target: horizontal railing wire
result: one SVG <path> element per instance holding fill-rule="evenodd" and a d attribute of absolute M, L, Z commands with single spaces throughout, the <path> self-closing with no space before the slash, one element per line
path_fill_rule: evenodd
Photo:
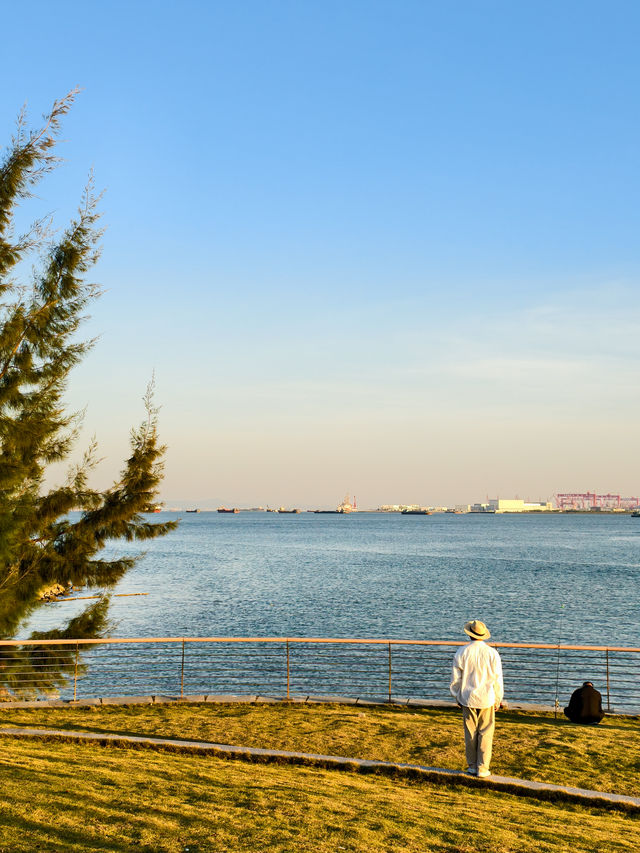
<path fill-rule="evenodd" d="M 108 638 L 96 640 L 0 641 L 0 699 L 42 698 L 58 695 L 67 700 L 119 695 L 164 694 L 175 696 L 210 694 L 270 695 L 288 698 L 313 695 L 341 696 L 382 700 L 451 700 L 448 688 L 453 654 L 465 641 L 435 641 L 356 638 L 212 637 L 204 638 Z M 512 643 L 496 643 L 503 662 L 506 697 L 509 701 L 563 708 L 574 689 L 588 679 L 602 692 L 605 710 L 627 713 L 640 713 L 640 648 Z"/>

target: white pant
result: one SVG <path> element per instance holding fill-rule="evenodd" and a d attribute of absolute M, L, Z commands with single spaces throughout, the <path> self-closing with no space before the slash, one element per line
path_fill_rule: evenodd
<path fill-rule="evenodd" d="M 494 707 L 479 709 L 462 706 L 465 740 L 465 747 L 467 763 L 471 769 L 484 770 L 489 770 L 492 753 L 492 743 L 495 724 L 495 711 Z"/>

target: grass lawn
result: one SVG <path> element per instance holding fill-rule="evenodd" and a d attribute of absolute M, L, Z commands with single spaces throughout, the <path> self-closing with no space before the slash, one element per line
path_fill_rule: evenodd
<path fill-rule="evenodd" d="M 163 851 L 266 851 L 280 853 L 287 851 L 368 851 L 468 853 L 489 849 L 493 853 L 636 851 L 640 828 L 640 817 L 564 804 L 545 803 L 486 790 L 454 789 L 425 783 L 283 765 L 256 765 L 194 756 L 70 744 L 2 739 L 0 743 L 0 783 L 3 791 L 0 812 L 0 852 L 13 853 L 40 851 L 146 851 L 152 853 Z M 120 720 L 121 727 L 138 730 L 137 710 L 126 727 L 126 710 L 118 714 L 98 712 L 93 716 L 94 727 Z M 160 729 L 176 710 L 185 724 L 189 710 L 198 718 L 223 709 L 164 709 L 156 724 Z M 343 725 L 337 708 L 324 717 L 327 731 Z M 321 728 L 320 715 L 307 718 L 307 726 Z M 221 718 L 234 719 L 234 709 L 226 709 Z M 371 726 L 383 724 L 377 713 L 371 717 Z M 201 725 L 216 726 L 214 715 Z M 249 733 L 249 719 L 229 726 L 243 725 Z M 269 719 L 276 720 L 274 709 L 269 709 Z"/>
<path fill-rule="evenodd" d="M 0 725 L 56 727 L 91 731 L 187 738 L 230 744 L 416 763 L 459 770 L 465 767 L 461 715 L 450 709 L 417 709 L 328 705 L 209 705 L 203 704 L 83 708 L 0 710 Z M 578 727 L 563 719 L 554 720 L 553 715 L 498 712 L 492 769 L 497 774 L 640 796 L 640 717 L 608 717 L 597 727 Z"/>

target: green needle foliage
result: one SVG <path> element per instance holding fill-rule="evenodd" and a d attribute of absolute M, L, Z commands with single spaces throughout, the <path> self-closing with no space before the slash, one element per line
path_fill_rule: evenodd
<path fill-rule="evenodd" d="M 49 466 L 67 459 L 77 436 L 79 415 L 66 411 L 63 398 L 71 369 L 82 359 L 94 342 L 80 340 L 77 333 L 89 307 L 101 292 L 85 278 L 100 254 L 97 202 L 90 179 L 76 218 L 54 240 L 49 233 L 49 221 L 37 221 L 24 235 L 14 235 L 15 212 L 37 183 L 60 162 L 54 153 L 61 122 L 77 94 L 76 90 L 54 103 L 41 128 L 28 132 L 23 113 L 0 169 L 0 637 L 12 638 L 26 618 L 39 606 L 42 589 L 57 584 L 90 585 L 109 590 L 135 562 L 134 558 L 100 559 L 100 551 L 112 539 L 145 540 L 166 534 L 176 526 L 174 522 L 150 523 L 142 513 L 153 504 L 162 475 L 163 447 L 160 443 L 151 385 L 144 398 L 146 416 L 142 424 L 131 432 L 131 453 L 117 482 L 104 492 L 89 487 L 89 474 L 97 460 L 95 442 L 88 449 L 81 464 L 74 466 L 61 486 L 45 488 L 45 476 Z M 105 597 L 57 631 L 37 635 L 36 639 L 93 638 L 101 636 L 108 626 L 108 601 Z M 50 667 L 50 675 L 38 678 L 34 672 L 34 689 L 51 689 L 63 683 L 70 664 L 65 646 L 41 648 L 22 647 L 22 659 L 28 648 L 34 664 L 46 654 L 60 663 Z M 0 685 L 12 689 L 12 655 L 0 652 Z M 17 274 L 27 261 L 37 261 L 31 282 L 24 285 Z M 80 510 L 80 516 L 69 517 L 72 510 Z"/>

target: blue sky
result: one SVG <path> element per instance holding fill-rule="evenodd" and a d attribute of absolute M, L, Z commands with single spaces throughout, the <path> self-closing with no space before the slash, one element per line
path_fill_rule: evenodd
<path fill-rule="evenodd" d="M 592 489 L 637 494 L 640 487 L 635 453 L 639 409 L 639 65 L 637 57 L 640 8 L 633 2 L 261 2 L 114 3 L 34 2 L 27 23 L 16 6 L 2 10 L 5 27 L 16 36 L 3 49 L 0 111 L 7 141 L 18 109 L 26 100 L 34 124 L 54 99 L 79 84 L 83 89 L 65 125 L 62 168 L 47 180 L 23 215 L 53 210 L 61 226 L 73 212 L 90 166 L 106 192 L 104 253 L 94 276 L 106 288 L 86 331 L 102 337 L 70 383 L 69 404 L 87 408 L 85 435 L 97 434 L 105 459 L 98 476 L 105 483 L 117 472 L 147 379 L 155 369 L 163 435 L 169 445 L 163 495 L 168 501 L 332 505 L 349 489 L 368 507 L 387 502 L 460 502 L 498 495 L 545 498 L 556 492 Z"/>

